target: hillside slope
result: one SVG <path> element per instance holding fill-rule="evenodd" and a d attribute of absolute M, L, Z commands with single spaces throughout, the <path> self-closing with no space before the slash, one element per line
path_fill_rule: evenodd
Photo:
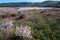
<path fill-rule="evenodd" d="M 0 3 L 0 7 L 55 7 L 60 8 L 60 1 L 45 1 L 43 2 L 39 2 L 35 3 L 31 2 L 21 2 L 9 3 Z"/>

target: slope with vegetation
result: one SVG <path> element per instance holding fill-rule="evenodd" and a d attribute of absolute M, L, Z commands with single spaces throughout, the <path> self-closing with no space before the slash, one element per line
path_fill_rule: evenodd
<path fill-rule="evenodd" d="M 60 8 L 60 1 L 45 1 L 43 2 L 39 2 L 35 3 L 31 2 L 21 2 L 9 3 L 0 3 L 0 7 L 53 7 Z"/>
<path fill-rule="evenodd" d="M 14 17 L 14 19 L 11 19 L 15 21 L 15 22 L 12 27 L 13 28 L 11 28 L 4 30 L 0 30 L 0 33 L 1 37 L 0 35 L 0 40 L 59 40 L 60 38 L 60 9 L 57 8 L 53 9 L 48 9 L 38 10 L 34 10 L 20 11 L 18 12 L 17 10 L 18 15 L 19 14 L 22 14 L 16 17 Z M 32 38 L 31 39 L 27 37 L 23 38 L 24 37 L 17 36 L 14 34 L 16 30 L 16 26 L 21 27 L 21 25 L 26 26 L 26 25 L 31 28 L 31 32 Z M 10 18 L 7 19 L 13 18 L 11 16 Z M 3 18 L 3 20 L 4 20 L 4 19 Z"/>

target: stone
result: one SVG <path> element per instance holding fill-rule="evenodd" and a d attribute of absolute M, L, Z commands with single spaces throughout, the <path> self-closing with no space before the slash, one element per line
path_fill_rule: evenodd
<path fill-rule="evenodd" d="M 19 28 L 17 25 L 16 29 L 16 33 L 15 31 L 16 36 L 21 36 L 19 37 L 23 36 L 23 38 L 28 37 L 28 38 L 32 38 L 31 32 L 31 28 L 29 26 L 25 26 L 21 25 Z"/>

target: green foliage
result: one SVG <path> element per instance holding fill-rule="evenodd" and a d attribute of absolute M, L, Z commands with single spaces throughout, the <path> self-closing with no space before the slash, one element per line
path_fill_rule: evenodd
<path fill-rule="evenodd" d="M 33 17 L 33 19 L 30 19 L 28 25 L 32 27 L 33 31 L 32 34 L 34 38 L 34 39 L 38 40 L 36 39 L 43 40 L 59 40 L 60 38 L 59 39 L 60 35 L 60 25 L 55 24 L 57 25 L 54 24 L 57 23 L 57 20 L 52 17 L 51 18 L 50 20 L 49 17 L 45 16 L 41 14 L 38 14 L 42 16 L 41 17 L 42 18 L 37 18 L 40 17 L 40 16 L 39 15 L 38 17 L 36 13 Z M 41 24 L 41 20 L 39 19 L 42 19 L 43 23 L 44 24 Z M 39 23 L 40 23 L 40 24 L 39 25 Z M 58 24 L 59 24 L 59 23 L 58 22 Z"/>
<path fill-rule="evenodd" d="M 58 17 L 56 20 L 56 16 L 54 19 L 53 17 L 44 15 L 39 13 L 36 13 L 32 15 L 32 18 L 27 20 L 28 21 L 23 21 L 23 22 L 19 19 L 21 22 L 18 22 L 18 24 L 17 23 L 15 24 L 20 25 L 21 24 L 19 23 L 24 24 L 32 28 L 32 37 L 33 35 L 32 39 L 27 38 L 21 39 L 24 40 L 60 40 L 60 19 Z M 12 36 L 7 39 L 11 40 L 16 40 L 17 37 L 16 36 Z M 2 40 L 1 37 L 0 40 Z M 50 18 L 49 19 L 49 17 L 50 17 Z M 3 38 L 4 38 L 4 37 L 3 36 Z M 18 38 L 18 40 L 19 40 L 19 39 Z"/>

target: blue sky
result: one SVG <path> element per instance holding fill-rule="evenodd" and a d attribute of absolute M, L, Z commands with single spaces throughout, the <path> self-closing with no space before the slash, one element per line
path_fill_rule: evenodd
<path fill-rule="evenodd" d="M 12 2 L 42 2 L 46 0 L 0 0 L 0 3 Z"/>

